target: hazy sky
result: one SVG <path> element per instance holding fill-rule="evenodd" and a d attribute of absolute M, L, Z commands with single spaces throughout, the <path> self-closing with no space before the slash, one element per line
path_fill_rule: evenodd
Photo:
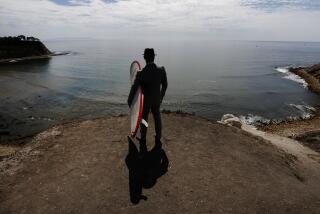
<path fill-rule="evenodd" d="M 25 34 L 35 36 L 41 39 L 47 39 L 77 37 L 104 38 L 132 38 L 145 39 L 149 38 L 176 39 L 186 38 L 199 39 L 253 40 L 275 40 L 298 41 L 320 41 L 320 0 L 46 0 L 0 0 L 0 36 Z"/>

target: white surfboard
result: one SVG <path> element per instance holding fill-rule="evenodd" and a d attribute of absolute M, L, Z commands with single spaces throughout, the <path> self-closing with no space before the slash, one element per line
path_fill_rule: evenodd
<path fill-rule="evenodd" d="M 142 90 L 140 86 L 139 87 L 135 95 L 134 94 L 134 98 L 130 107 L 131 129 L 131 136 L 133 139 L 136 135 L 139 129 L 142 118 L 143 105 L 144 101 L 144 95 Z M 130 79 L 131 85 L 133 85 L 137 74 L 141 69 L 140 63 L 137 61 L 133 61 L 130 67 Z"/>

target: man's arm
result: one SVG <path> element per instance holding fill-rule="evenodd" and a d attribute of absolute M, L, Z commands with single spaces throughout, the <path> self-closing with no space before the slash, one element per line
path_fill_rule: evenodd
<path fill-rule="evenodd" d="M 136 95 L 136 90 L 137 92 L 139 85 L 140 87 L 141 79 L 141 72 L 138 72 L 135 79 L 134 83 L 131 88 L 128 98 L 127 102 L 129 107 L 130 107 L 134 98 L 135 93 Z"/>
<path fill-rule="evenodd" d="M 166 72 L 164 67 L 162 67 L 163 73 L 161 83 L 161 103 L 165 95 L 167 88 L 168 85 Z"/>

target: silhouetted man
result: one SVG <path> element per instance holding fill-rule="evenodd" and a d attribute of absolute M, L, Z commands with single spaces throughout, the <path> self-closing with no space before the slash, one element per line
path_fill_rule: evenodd
<path fill-rule="evenodd" d="M 131 106 L 132 101 L 137 90 L 140 85 L 144 94 L 144 103 L 142 117 L 147 123 L 148 117 L 150 109 L 153 115 L 155 124 L 155 130 L 156 134 L 155 139 L 156 145 L 161 147 L 161 131 L 162 127 L 161 121 L 160 106 L 165 95 L 167 87 L 167 79 L 166 72 L 164 67 L 158 67 L 154 62 L 155 54 L 153 49 L 146 48 L 144 52 L 144 58 L 146 62 L 146 66 L 142 70 L 141 72 L 138 72 L 134 83 L 131 88 L 130 93 L 128 99 L 128 105 Z M 147 127 L 143 124 L 141 124 L 140 132 L 141 136 L 140 143 L 140 152 L 147 152 L 146 141 Z"/>

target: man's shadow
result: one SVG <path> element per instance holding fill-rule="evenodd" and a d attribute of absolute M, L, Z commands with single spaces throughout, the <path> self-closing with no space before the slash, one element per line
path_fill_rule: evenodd
<path fill-rule="evenodd" d="M 142 195 L 142 188 L 152 188 L 156 183 L 158 178 L 165 174 L 167 172 L 168 168 L 169 161 L 164 150 L 163 150 L 161 146 L 156 146 L 149 151 L 143 154 L 139 153 L 138 149 L 132 140 L 128 136 L 128 142 L 129 150 L 125 160 L 127 166 L 129 171 L 129 179 L 130 199 L 133 204 L 138 204 L 141 199 L 147 200 L 147 197 Z"/>

